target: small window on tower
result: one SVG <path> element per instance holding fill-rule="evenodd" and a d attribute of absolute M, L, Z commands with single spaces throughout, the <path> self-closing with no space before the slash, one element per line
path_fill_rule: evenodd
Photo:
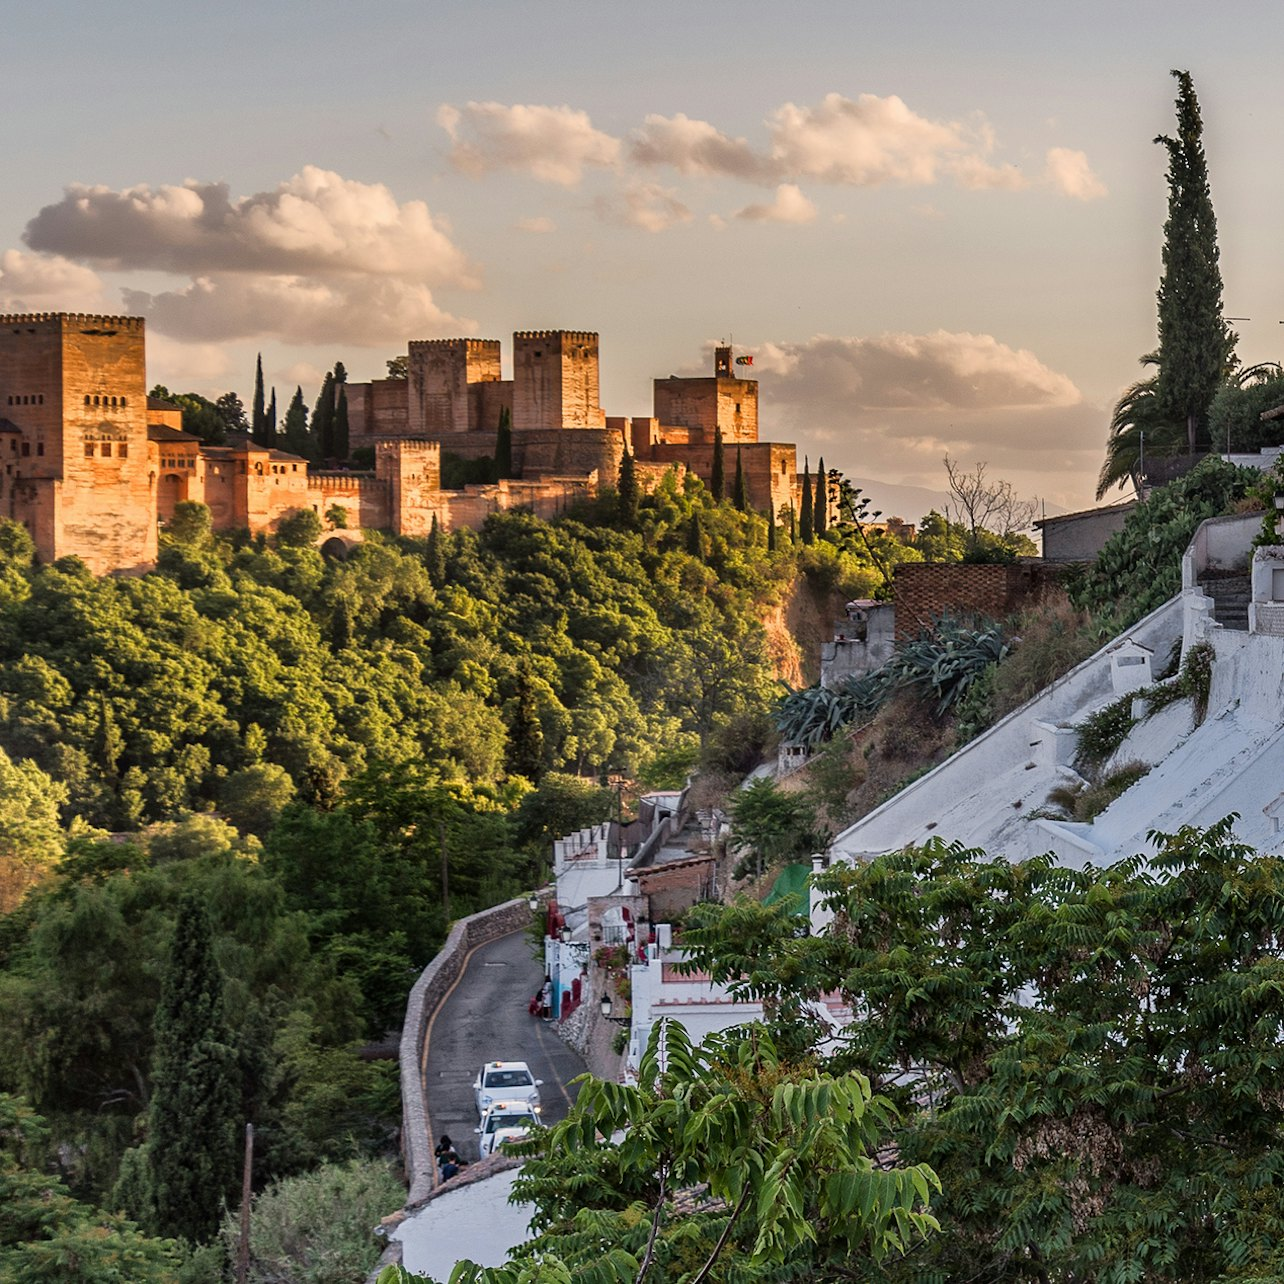
<path fill-rule="evenodd" d="M 39 404 L 43 404 L 43 394 L 38 394 L 37 400 Z"/>
<path fill-rule="evenodd" d="M 44 456 L 44 442 L 37 442 L 37 456 Z"/>
<path fill-rule="evenodd" d="M 119 457 L 123 458 L 127 457 L 128 451 L 127 443 L 120 443 L 118 450 Z"/>
<path fill-rule="evenodd" d="M 84 448 L 85 458 L 93 458 L 95 454 L 95 447 L 93 442 L 86 442 Z"/>
<path fill-rule="evenodd" d="M 121 408 L 127 408 L 127 400 L 125 397 L 121 397 L 119 403 Z"/>
<path fill-rule="evenodd" d="M 84 406 L 91 406 L 91 397 L 88 393 L 84 397 Z"/>
<path fill-rule="evenodd" d="M 102 448 L 102 453 L 104 457 L 111 457 L 112 453 L 112 447 L 110 442 L 104 442 Z"/>
<path fill-rule="evenodd" d="M 21 449 L 21 454 L 25 457 L 30 455 L 30 443 L 23 441 Z"/>

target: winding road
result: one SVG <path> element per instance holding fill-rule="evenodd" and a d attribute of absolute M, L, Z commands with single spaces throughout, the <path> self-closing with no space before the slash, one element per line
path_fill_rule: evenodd
<path fill-rule="evenodd" d="M 424 1072 L 429 1131 L 434 1143 L 444 1132 L 451 1137 L 461 1156 L 470 1163 L 479 1157 L 473 1082 L 482 1064 L 490 1060 L 525 1060 L 542 1086 L 543 1117 L 549 1124 L 564 1118 L 577 1091 L 569 1082 L 586 1070 L 583 1060 L 558 1037 L 549 1023 L 528 1015 L 527 1003 L 543 982 L 543 967 L 532 958 L 530 941 L 522 930 L 474 948 L 466 961 L 463 973 L 441 1003 L 428 1026 Z"/>

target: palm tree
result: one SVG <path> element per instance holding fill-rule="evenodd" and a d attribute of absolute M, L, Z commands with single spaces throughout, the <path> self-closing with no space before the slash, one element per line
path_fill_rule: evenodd
<path fill-rule="evenodd" d="M 1123 394 L 1111 415 L 1105 459 L 1099 477 L 1096 497 L 1099 501 L 1112 486 L 1130 483 L 1139 491 L 1143 480 L 1145 459 L 1180 453 L 1186 442 L 1186 425 L 1163 415 L 1158 396 L 1158 373 L 1133 383 Z M 1158 366 L 1158 355 L 1152 352 L 1141 359 L 1143 365 Z"/>

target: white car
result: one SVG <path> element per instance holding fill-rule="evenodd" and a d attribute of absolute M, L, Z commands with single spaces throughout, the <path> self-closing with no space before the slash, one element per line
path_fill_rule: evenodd
<path fill-rule="evenodd" d="M 534 1107 L 540 1104 L 539 1087 L 543 1081 L 535 1079 L 524 1061 L 491 1061 L 482 1066 L 473 1084 L 479 1118 L 497 1101 L 525 1104 Z"/>
<path fill-rule="evenodd" d="M 475 1130 L 479 1135 L 479 1151 L 482 1158 L 494 1153 L 503 1142 L 524 1137 L 535 1127 L 542 1126 L 538 1106 L 532 1106 L 523 1101 L 496 1101 L 483 1114 L 480 1127 Z"/>

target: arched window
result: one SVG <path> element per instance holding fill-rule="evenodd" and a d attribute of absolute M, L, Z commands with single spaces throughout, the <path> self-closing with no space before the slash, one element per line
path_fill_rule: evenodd
<path fill-rule="evenodd" d="M 127 402 L 126 398 L 122 397 L 120 399 L 120 407 L 123 408 L 127 407 Z"/>
<path fill-rule="evenodd" d="M 91 397 L 88 393 L 84 397 L 84 406 L 91 406 Z"/>

